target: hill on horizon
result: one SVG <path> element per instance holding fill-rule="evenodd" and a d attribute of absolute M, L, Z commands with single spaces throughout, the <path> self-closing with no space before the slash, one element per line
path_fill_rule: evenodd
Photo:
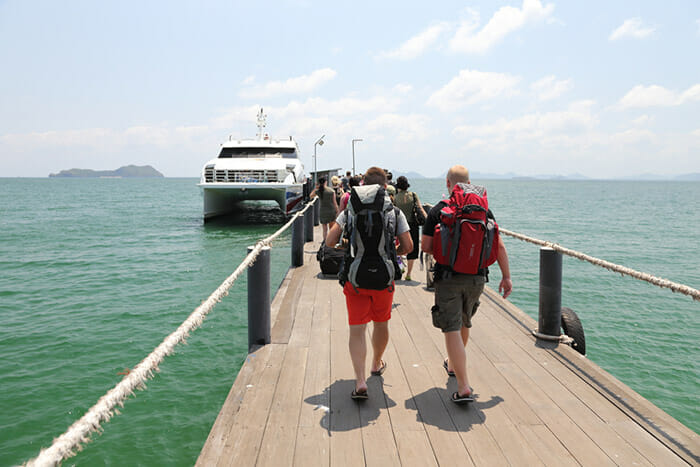
<path fill-rule="evenodd" d="M 164 177 L 164 175 L 149 165 L 143 166 L 130 165 L 123 166 L 115 170 L 108 170 L 98 171 L 90 169 L 79 169 L 75 168 L 61 171 L 57 174 L 49 174 L 50 178 L 60 177 L 65 178 L 91 178 L 110 177 L 133 178 L 145 178 Z"/>

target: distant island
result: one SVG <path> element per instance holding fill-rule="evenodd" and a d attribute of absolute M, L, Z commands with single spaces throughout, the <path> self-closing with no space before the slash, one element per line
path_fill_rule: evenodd
<path fill-rule="evenodd" d="M 63 170 L 56 174 L 49 174 L 50 178 L 56 177 L 75 178 L 98 178 L 102 177 L 117 178 L 143 178 L 164 177 L 164 175 L 149 165 L 143 166 L 127 165 L 129 166 L 123 166 L 115 170 L 109 170 L 97 171 L 89 169 L 79 169 L 75 168 L 68 170 Z"/>

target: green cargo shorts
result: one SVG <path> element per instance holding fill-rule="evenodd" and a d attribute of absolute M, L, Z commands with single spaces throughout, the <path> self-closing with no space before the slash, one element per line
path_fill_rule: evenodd
<path fill-rule="evenodd" d="M 458 331 L 463 327 L 471 328 L 471 320 L 479 305 L 479 297 L 483 291 L 486 280 L 485 276 L 461 275 L 455 274 L 450 277 L 441 279 L 435 282 L 435 306 L 431 309 L 433 325 L 445 332 Z"/>

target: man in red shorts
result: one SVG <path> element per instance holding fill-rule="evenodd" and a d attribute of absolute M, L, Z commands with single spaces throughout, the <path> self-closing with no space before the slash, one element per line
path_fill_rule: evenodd
<path fill-rule="evenodd" d="M 366 326 L 371 320 L 374 324 L 371 339 L 373 354 L 371 368 L 371 375 L 381 375 L 386 367 L 382 357 L 389 340 L 388 322 L 391 316 L 394 288 L 393 280 L 387 288 L 379 290 L 357 287 L 348 280 L 344 286 L 350 331 L 349 336 L 349 349 L 356 380 L 352 398 L 360 400 L 368 398 L 365 366 L 367 350 L 366 339 Z M 408 224 L 404 214 L 399 210 L 392 210 L 390 215 L 395 216 L 393 237 L 398 238 L 399 245 L 396 251 L 398 255 L 404 255 L 411 251 L 413 247 Z M 326 245 L 336 245 L 340 239 L 350 214 L 347 210 L 340 213 L 330 230 L 326 238 Z M 387 178 L 384 170 L 377 167 L 371 167 L 364 175 L 364 186 L 375 185 L 386 188 Z"/>

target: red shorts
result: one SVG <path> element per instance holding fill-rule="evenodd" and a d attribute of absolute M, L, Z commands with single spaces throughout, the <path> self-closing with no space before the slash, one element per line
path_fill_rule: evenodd
<path fill-rule="evenodd" d="M 349 325 L 356 325 L 365 324 L 371 321 L 380 322 L 388 321 L 391 317 L 391 313 L 394 290 L 393 285 L 390 289 L 380 290 L 375 290 L 359 288 L 355 289 L 349 281 L 345 285 L 343 290 L 346 297 L 346 302 L 348 311 Z"/>

